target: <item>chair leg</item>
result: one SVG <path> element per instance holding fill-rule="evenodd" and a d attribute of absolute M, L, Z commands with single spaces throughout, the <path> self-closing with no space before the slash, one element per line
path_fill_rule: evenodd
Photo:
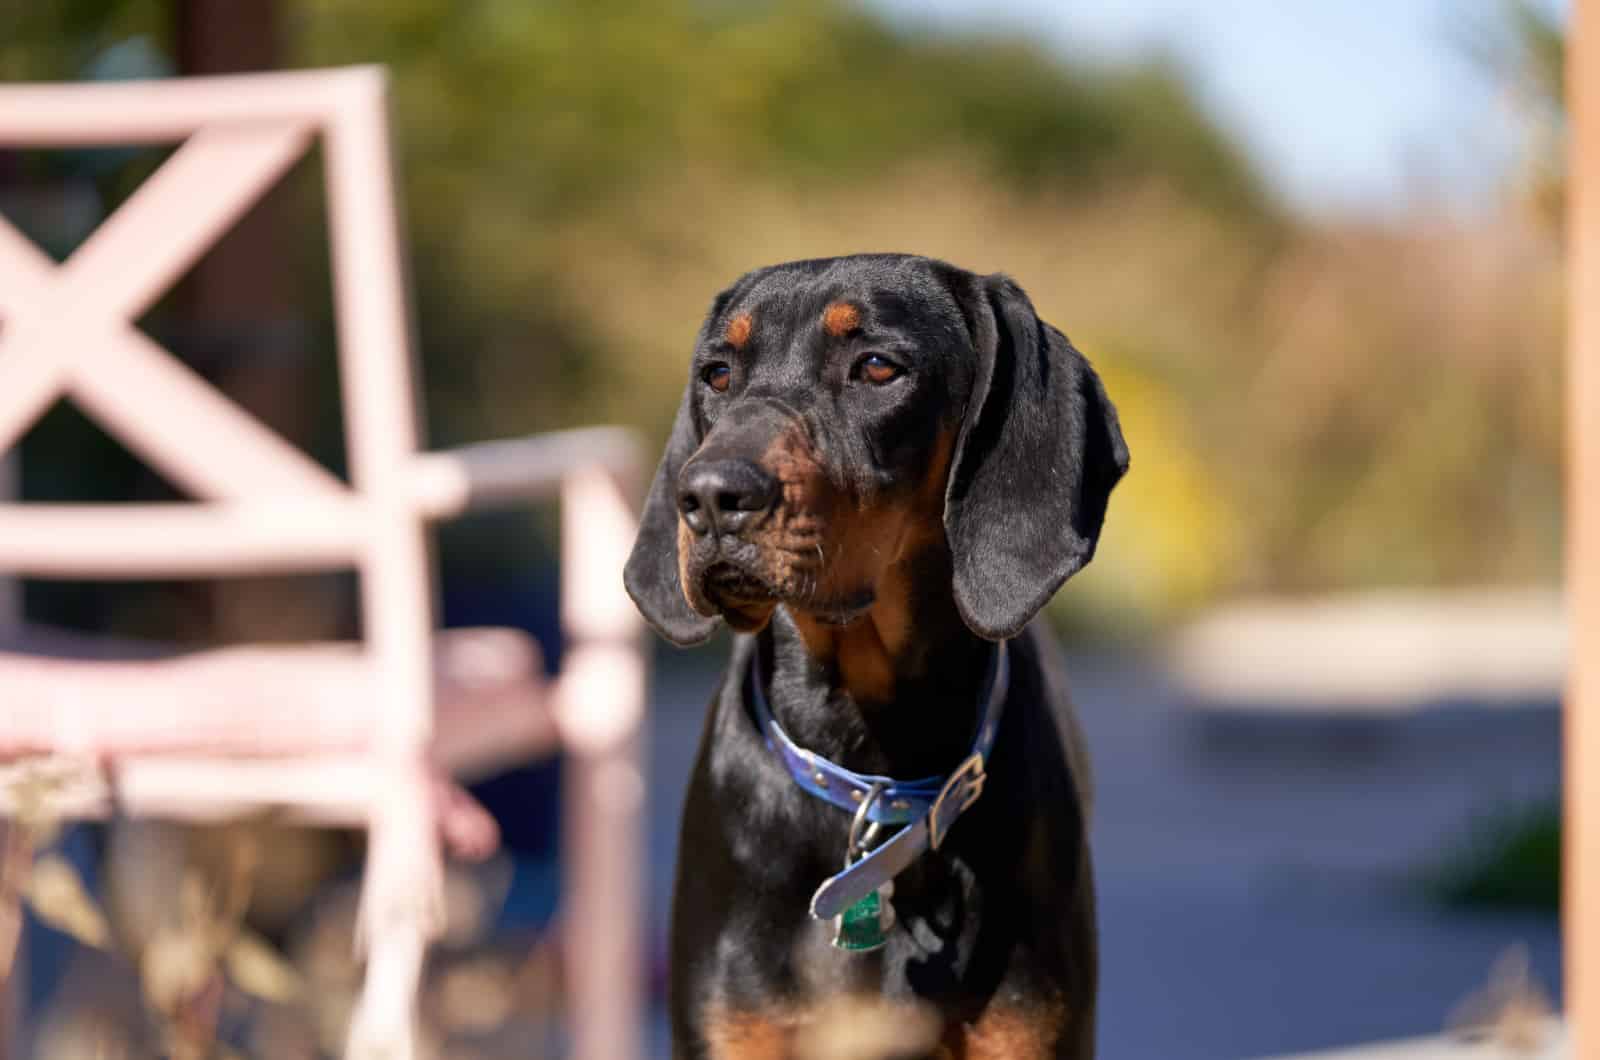
<path fill-rule="evenodd" d="M 568 474 L 562 486 L 562 618 L 570 639 L 557 698 L 557 719 L 569 754 L 565 768 L 563 935 L 573 1060 L 635 1060 L 642 1055 L 643 995 L 643 732 L 647 667 L 638 615 L 623 592 L 617 572 L 632 546 L 636 527 L 626 498 L 630 488 L 597 466 Z"/>
<path fill-rule="evenodd" d="M 365 880 L 358 920 L 357 944 L 366 954 L 365 982 L 352 1019 L 345 1054 L 346 1060 L 414 1060 L 418 1052 L 415 1006 L 428 944 L 439 934 L 443 923 L 443 868 L 434 802 L 427 772 L 420 766 L 399 771 L 383 789 L 373 811 Z"/>
<path fill-rule="evenodd" d="M 566 969 L 572 1057 L 576 1060 L 631 1060 L 642 1055 L 640 1036 L 643 1016 L 641 861 L 643 785 L 637 760 L 640 737 L 634 734 L 600 751 L 571 753 L 565 764 L 565 867 L 563 943 Z"/>
<path fill-rule="evenodd" d="M 345 1054 L 346 1060 L 415 1060 L 417 1032 L 414 1005 L 428 942 L 426 933 L 416 927 L 396 924 L 390 927 L 367 947 L 367 968 L 362 990 L 350 1027 Z"/>

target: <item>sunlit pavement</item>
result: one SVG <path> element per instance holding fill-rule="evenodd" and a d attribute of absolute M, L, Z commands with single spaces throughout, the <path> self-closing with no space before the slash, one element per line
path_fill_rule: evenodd
<path fill-rule="evenodd" d="M 1508 1044 L 1492 1037 L 1466 1042 L 1452 1036 L 1429 1036 L 1354 1048 L 1278 1057 L 1272 1060 L 1505 1060 L 1509 1055 L 1521 1060 L 1569 1060 L 1571 1043 L 1565 1029 L 1558 1020 L 1552 1019 L 1529 1029 L 1531 1036 L 1538 1039 L 1538 1044 L 1508 1048 Z"/>
<path fill-rule="evenodd" d="M 1536 915 L 1464 913 L 1440 909 L 1419 897 L 1414 874 L 1485 811 L 1554 794 L 1559 781 L 1559 719 L 1553 705 L 1503 711 L 1443 709 L 1408 718 L 1328 721 L 1302 717 L 1202 721 L 1184 714 L 1163 677 L 1136 658 L 1079 655 L 1070 668 L 1093 754 L 1097 797 L 1093 838 L 1100 898 L 1102 965 L 1100 1039 L 1104 1058 L 1242 1058 L 1332 1048 L 1438 1032 L 1456 1007 L 1486 984 L 1495 959 L 1517 943 L 1528 946 L 1535 981 L 1553 997 L 1559 994 L 1559 938 L 1555 919 Z M 650 911 L 659 953 L 666 926 L 679 809 L 702 718 L 716 675 L 718 654 L 708 648 L 697 656 L 663 655 L 651 722 Z M 666 1056 L 664 1019 L 658 1013 L 650 1029 L 657 1056 Z"/>

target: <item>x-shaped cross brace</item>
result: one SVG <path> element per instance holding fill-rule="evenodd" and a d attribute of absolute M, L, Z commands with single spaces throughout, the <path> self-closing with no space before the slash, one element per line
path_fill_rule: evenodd
<path fill-rule="evenodd" d="M 275 122 L 253 126 L 204 129 L 194 134 L 60 267 L 0 217 L 0 362 L 7 384 L 0 392 L 0 454 L 9 449 L 53 401 L 65 393 L 134 451 L 199 498 L 236 499 L 247 483 L 251 493 L 318 494 L 343 490 L 338 480 L 172 357 L 132 323 L 304 153 L 312 139 L 312 127 L 301 122 Z"/>

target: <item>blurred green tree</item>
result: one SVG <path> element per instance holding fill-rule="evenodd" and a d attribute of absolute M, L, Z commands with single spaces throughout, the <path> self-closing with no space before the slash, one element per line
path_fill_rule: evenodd
<path fill-rule="evenodd" d="M 662 438 L 682 387 L 691 336 L 714 292 L 747 268 L 790 258 L 864 250 L 914 250 L 1013 274 L 1103 369 L 1129 432 L 1135 471 L 1120 489 L 1099 561 L 1066 599 L 1107 618 L 1144 624 L 1229 592 L 1553 578 L 1559 520 L 1559 248 L 1508 214 L 1458 223 L 1425 205 L 1394 220 L 1310 220 L 1290 213 L 1198 101 L 1180 64 L 1158 54 L 1105 65 L 1059 55 L 1017 35 L 929 32 L 842 0 L 477 0 L 282 0 L 291 64 L 387 63 L 393 74 L 394 110 L 433 436 L 444 443 L 606 419 L 630 423 Z M 74 77 L 109 46 L 137 35 L 171 50 L 170 6 L 157 0 L 0 1 L 0 78 Z M 1559 130 L 1560 29 L 1521 1 L 1494 37 L 1498 76 L 1529 85 Z M 307 305 L 327 304 L 316 185 L 304 181 L 300 230 Z M 325 447 L 332 452 L 338 417 L 329 407 Z"/>

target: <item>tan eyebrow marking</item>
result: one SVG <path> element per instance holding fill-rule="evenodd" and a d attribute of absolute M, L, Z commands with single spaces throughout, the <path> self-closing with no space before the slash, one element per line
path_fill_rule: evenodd
<path fill-rule="evenodd" d="M 823 326 L 827 333 L 834 337 L 842 337 L 858 329 L 860 325 L 860 313 L 857 307 L 847 302 L 835 302 L 828 305 L 823 314 Z"/>
<path fill-rule="evenodd" d="M 729 320 L 724 329 L 724 339 L 735 348 L 741 348 L 748 342 L 753 326 L 753 321 L 750 313 L 746 312 L 737 315 Z"/>

